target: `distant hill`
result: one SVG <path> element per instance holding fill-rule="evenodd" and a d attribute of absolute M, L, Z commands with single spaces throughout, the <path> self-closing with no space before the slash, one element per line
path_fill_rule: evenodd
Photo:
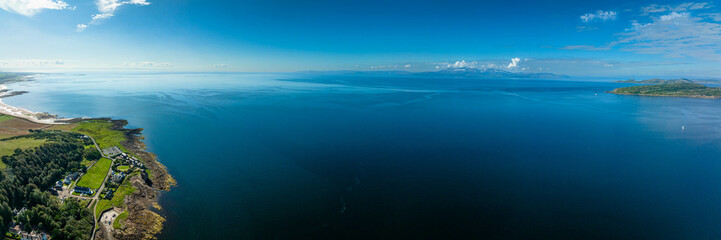
<path fill-rule="evenodd" d="M 435 72 L 428 72 L 416 73 L 413 75 L 428 76 L 439 76 L 462 77 L 487 78 L 546 78 L 544 79 L 553 78 L 569 78 L 565 75 L 561 75 L 550 73 L 529 73 L 511 72 L 502 70 L 494 69 L 481 69 L 465 67 L 461 67 L 459 68 L 448 68 Z"/>
<path fill-rule="evenodd" d="M 481 78 L 527 78 L 550 79 L 568 78 L 569 76 L 550 73 L 529 73 L 513 72 L 496 69 L 482 69 L 466 67 L 460 67 L 458 68 L 446 68 L 439 71 L 420 72 L 398 71 L 324 71 L 320 72 L 316 71 L 301 72 L 301 73 L 318 74 L 342 74 L 355 75 L 378 76 L 392 75 L 401 76 L 405 75 L 412 76 L 446 77 L 458 77 Z"/>
<path fill-rule="evenodd" d="M 685 78 L 681 78 L 679 79 L 671 79 L 667 80 L 663 79 L 650 79 L 638 81 L 638 80 L 632 79 L 616 81 L 613 82 L 620 83 L 626 83 L 647 84 L 663 84 L 684 83 L 694 83 L 694 82 Z"/>

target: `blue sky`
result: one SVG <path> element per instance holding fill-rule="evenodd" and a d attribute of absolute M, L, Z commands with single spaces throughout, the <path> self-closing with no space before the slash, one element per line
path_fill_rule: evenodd
<path fill-rule="evenodd" d="M 0 0 L 0 70 L 75 71 L 220 71 L 269 72 L 344 70 L 385 70 L 430 71 L 451 67 L 495 68 L 521 72 L 549 72 L 579 76 L 629 77 L 644 76 L 721 78 L 721 7 L 714 2 L 645 1 L 641 2 L 615 1 L 376 1 L 284 1 L 264 0 L 242 1 L 136 0 Z"/>

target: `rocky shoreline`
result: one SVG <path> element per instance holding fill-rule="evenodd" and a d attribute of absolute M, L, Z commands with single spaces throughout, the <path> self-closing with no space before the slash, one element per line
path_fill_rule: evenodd
<path fill-rule="evenodd" d="M 128 218 L 123 221 L 123 226 L 119 229 L 113 229 L 109 234 L 105 228 L 98 228 L 95 239 L 117 239 L 124 240 L 147 239 L 155 239 L 155 236 L 162 230 L 165 219 L 157 213 L 151 210 L 159 208 L 158 199 L 159 191 L 169 191 L 176 183 L 163 164 L 157 161 L 157 156 L 147 151 L 145 143 L 142 142 L 142 128 L 136 129 L 129 129 L 124 127 L 129 123 L 125 120 L 121 120 L 106 118 L 95 118 L 93 119 L 74 119 L 61 121 L 64 123 L 70 124 L 82 121 L 95 120 L 99 120 L 108 121 L 113 123 L 111 130 L 121 131 L 126 135 L 127 140 L 121 143 L 126 150 L 140 158 L 144 163 L 150 173 L 146 174 L 135 175 L 125 181 L 131 181 L 133 187 L 138 189 L 131 194 L 126 196 L 124 201 L 125 211 L 128 211 Z"/>

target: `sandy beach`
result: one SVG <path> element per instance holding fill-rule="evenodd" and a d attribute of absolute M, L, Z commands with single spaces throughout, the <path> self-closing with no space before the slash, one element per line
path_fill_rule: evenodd
<path fill-rule="evenodd" d="M 36 113 L 25 109 L 8 105 L 3 102 L 1 97 L 0 100 L 0 113 L 20 118 L 26 119 L 33 122 L 37 123 L 46 124 L 63 124 L 61 123 L 56 123 L 56 118 L 39 119 L 38 116 L 41 113 Z M 7 89 L 7 86 L 3 85 L 0 85 L 0 91 Z M 0 97 L 5 95 L 8 93 L 0 93 Z"/>

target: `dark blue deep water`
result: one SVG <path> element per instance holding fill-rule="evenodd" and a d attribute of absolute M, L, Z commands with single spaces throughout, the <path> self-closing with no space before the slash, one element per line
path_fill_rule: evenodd
<path fill-rule="evenodd" d="M 585 79 L 561 81 L 416 78 L 404 76 L 369 76 L 286 74 L 157 74 L 135 75 L 92 74 L 86 75 L 58 74 L 41 76 L 35 82 L 15 84 L 9 87 L 32 93 L 3 100 L 10 104 L 69 117 L 109 117 L 129 119 L 131 127 L 143 127 L 147 144 L 178 181 L 178 186 L 161 196 L 162 213 L 168 219 L 160 239 L 611 239 L 721 239 L 721 100 L 622 96 L 605 93 L 624 84 Z"/>

